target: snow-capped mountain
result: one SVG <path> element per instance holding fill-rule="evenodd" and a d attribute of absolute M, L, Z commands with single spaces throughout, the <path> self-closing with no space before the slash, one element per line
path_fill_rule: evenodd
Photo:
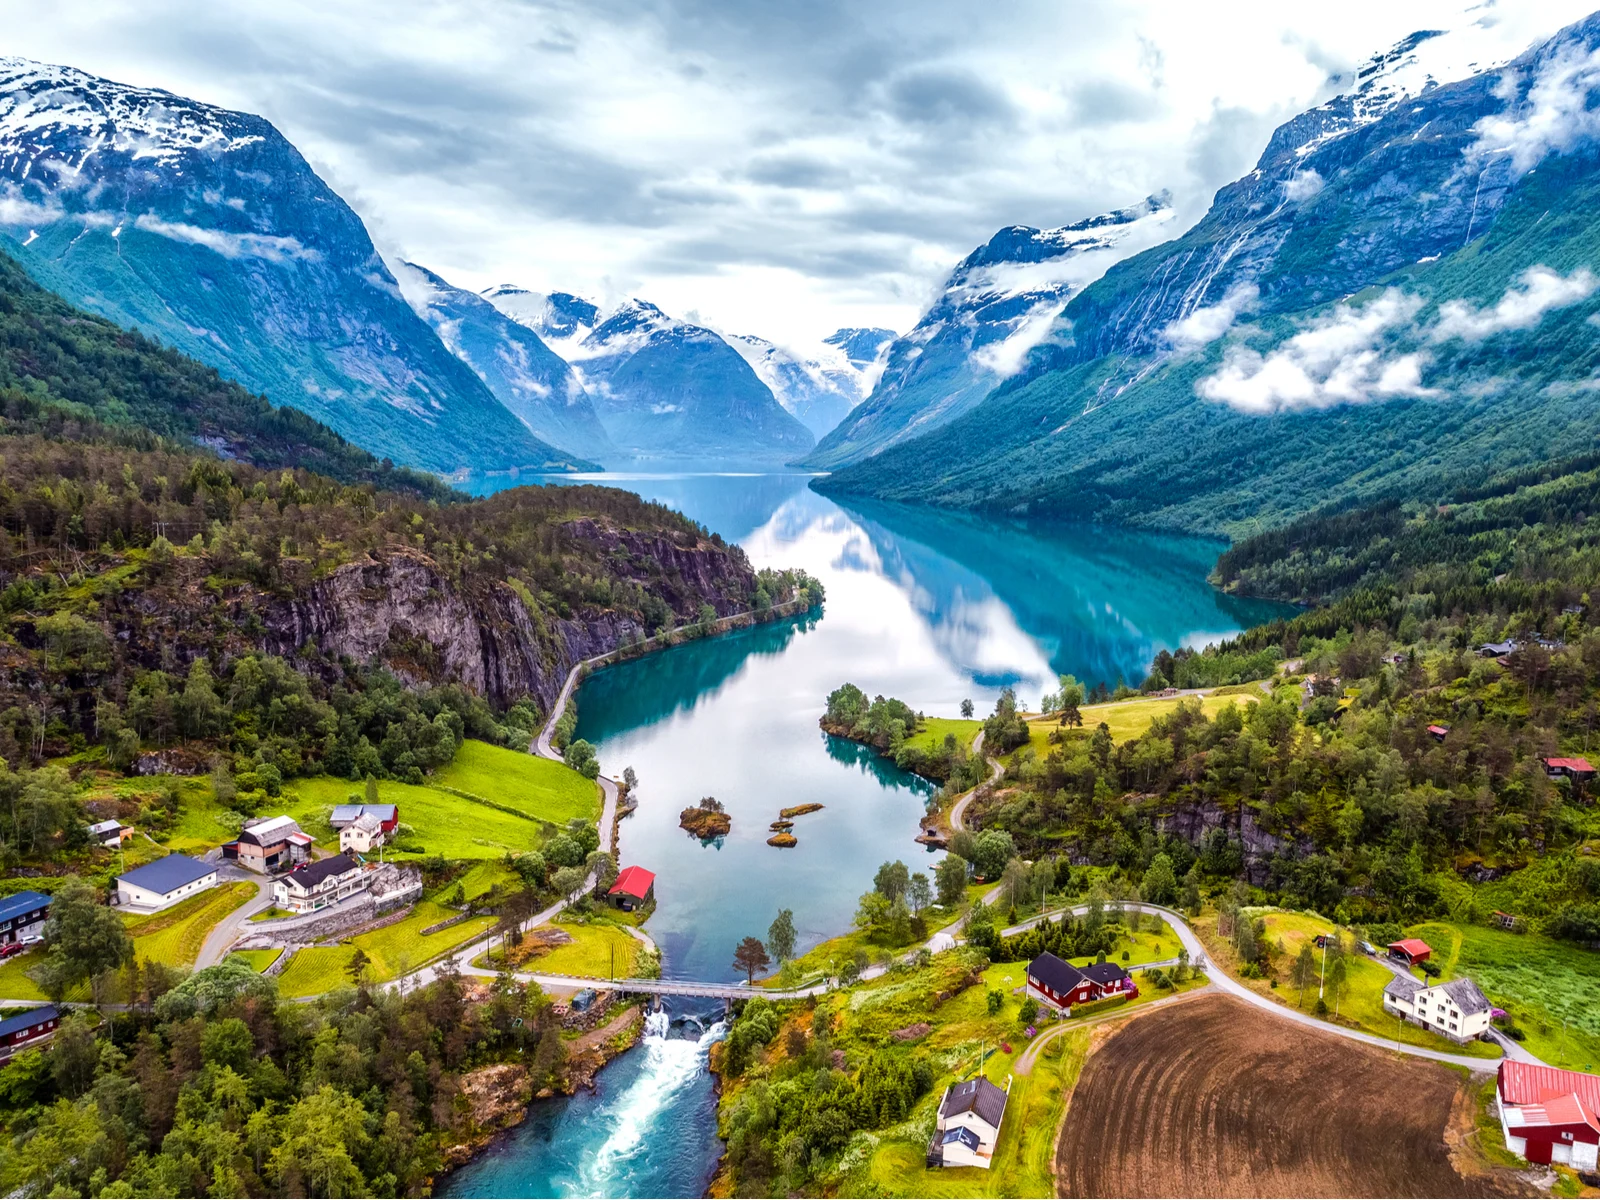
<path fill-rule="evenodd" d="M 881 373 L 888 348 L 895 336 L 894 331 L 878 329 L 842 329 L 831 335 L 808 357 L 753 335 L 727 335 L 726 340 L 746 360 L 786 410 L 820 438 L 831 430 L 869 393 Z"/>
<path fill-rule="evenodd" d="M 770 389 L 734 348 L 713 330 L 670 317 L 652 303 L 633 298 L 605 313 L 594 303 L 565 292 L 540 293 L 502 284 L 485 292 L 484 297 L 509 317 L 533 331 L 576 369 L 610 438 L 627 454 L 639 456 L 783 463 L 804 454 L 815 442 L 810 432 L 778 403 Z"/>
<path fill-rule="evenodd" d="M 955 267 L 938 298 L 914 329 L 891 344 L 882 373 L 872 394 L 823 439 L 805 463 L 830 469 L 876 454 L 888 447 L 940 427 L 974 407 L 1000 382 L 1020 371 L 1035 347 L 1052 337 L 1066 302 L 1118 260 L 1169 237 L 1174 210 L 1165 192 L 1131 207 L 1049 230 L 1016 225 L 1002 230 Z"/>
<path fill-rule="evenodd" d="M 125 326 L 138 327 L 281 403 L 301 408 L 367 449 L 401 463 L 442 471 L 471 466 L 560 466 L 571 459 L 531 435 L 408 306 L 360 220 L 268 121 L 158 91 L 121 85 L 74 69 L 0 58 L 0 242 L 44 286 Z"/>
<path fill-rule="evenodd" d="M 1232 533 L 1322 507 L 1384 495 L 1426 498 L 1450 482 L 1571 452 L 1594 440 L 1595 328 L 1600 311 L 1600 16 L 1598 12 L 1502 65 L 1485 53 L 1482 25 L 1447 35 L 1419 32 L 1362 67 L 1347 92 L 1294 118 L 1275 131 L 1252 171 L 1218 191 L 1204 218 L 1177 238 L 1119 262 L 1069 301 L 1061 316 L 1072 336 L 1035 347 L 1020 371 L 963 418 L 832 474 L 825 488 L 887 498 Z"/>
<path fill-rule="evenodd" d="M 475 371 L 498 400 L 524 423 L 535 436 L 576 456 L 602 461 L 619 453 L 606 433 L 576 372 L 564 359 L 547 347 L 534 330 L 512 319 L 479 294 L 452 286 L 438 275 L 413 263 L 401 262 L 393 268 L 402 293 L 415 311 L 431 324 L 446 347 Z"/>

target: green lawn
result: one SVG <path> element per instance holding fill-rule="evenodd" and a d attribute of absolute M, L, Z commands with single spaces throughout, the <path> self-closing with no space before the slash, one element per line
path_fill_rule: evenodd
<path fill-rule="evenodd" d="M 41 965 L 44 960 L 43 954 L 36 949 L 9 958 L 0 963 L 0 997 L 7 999 L 36 1000 L 43 1001 L 49 999 L 27 972 Z M 87 988 L 80 989 L 85 993 L 83 998 L 87 998 Z"/>
<path fill-rule="evenodd" d="M 1516 933 L 1468 925 L 1433 922 L 1407 929 L 1408 935 L 1423 938 L 1434 951 L 1433 958 L 1446 978 L 1470 976 L 1494 1004 L 1509 1011 L 1526 1035 L 1525 1047 L 1546 1062 L 1570 1069 L 1593 1072 L 1600 1064 L 1600 955 L 1532 933 Z"/>
<path fill-rule="evenodd" d="M 267 970 L 282 954 L 282 950 L 277 948 L 253 950 L 236 951 L 228 957 L 237 957 L 246 961 L 256 973 L 260 974 Z"/>
<path fill-rule="evenodd" d="M 496 803 L 508 805 L 539 819 L 561 825 L 576 817 L 597 822 L 602 802 L 597 784 L 562 764 L 523 752 L 469 740 L 463 744 L 452 763 L 438 771 L 433 778 L 434 783 L 481 796 Z"/>
<path fill-rule="evenodd" d="M 192 966 L 207 935 L 226 916 L 256 896 L 257 885 L 241 881 L 221 885 L 182 902 L 170 909 L 146 916 L 128 918 L 126 923 L 137 959 L 181 967 Z"/>
<path fill-rule="evenodd" d="M 974 719 L 946 718 L 927 718 L 921 730 L 905 740 L 905 745 L 930 754 L 942 749 L 945 737 L 950 734 L 954 735 L 960 745 L 970 748 L 973 740 L 982 727 L 982 721 Z"/>
<path fill-rule="evenodd" d="M 1148 730 L 1155 718 L 1173 712 L 1182 701 L 1193 701 L 1195 697 L 1174 697 L 1170 698 L 1147 698 L 1080 707 L 1083 723 L 1080 733 L 1090 735 L 1101 722 L 1106 723 L 1115 742 L 1120 742 L 1139 737 Z M 1041 757 L 1051 748 L 1047 740 L 1050 732 L 1059 729 L 1058 719 L 1052 717 L 1029 720 L 1030 743 Z M 1224 696 L 1208 695 L 1199 698 L 1203 711 L 1211 717 L 1231 702 L 1243 708 L 1252 697 L 1235 695 Z M 1255 699 L 1266 699 L 1265 693 L 1259 693 Z"/>
<path fill-rule="evenodd" d="M 558 947 L 550 952 L 527 961 L 521 969 L 534 972 L 607 978 L 631 976 L 642 944 L 624 929 L 609 923 L 582 924 L 558 922 L 558 927 L 574 939 L 572 943 Z"/>
<path fill-rule="evenodd" d="M 503 888 L 520 887 L 520 878 L 501 861 L 486 860 L 475 863 L 466 872 L 438 890 L 445 896 L 452 894 L 458 885 L 462 888 L 465 899 L 470 901 L 487 894 L 497 885 Z"/>
<path fill-rule="evenodd" d="M 289 997 L 316 995 L 351 982 L 344 971 L 359 946 L 370 958 L 370 980 L 380 983 L 415 969 L 482 934 L 496 923 L 494 917 L 477 917 L 424 937 L 421 930 L 448 918 L 455 912 L 431 900 L 420 901 L 406 919 L 384 928 L 359 935 L 338 945 L 309 947 L 298 952 L 278 977 L 280 994 Z"/>

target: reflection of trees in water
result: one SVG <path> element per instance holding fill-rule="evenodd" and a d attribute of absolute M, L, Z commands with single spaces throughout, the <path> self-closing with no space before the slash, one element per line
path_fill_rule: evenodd
<path fill-rule="evenodd" d="M 694 707 L 701 698 L 718 690 L 751 659 L 782 655 L 797 634 L 812 630 L 820 616 L 808 614 L 691 642 L 602 669 L 584 681 L 577 695 L 580 719 L 577 736 L 597 743 L 617 731 L 644 727 Z"/>
<path fill-rule="evenodd" d="M 843 765 L 855 767 L 874 778 L 884 787 L 902 787 L 925 794 L 932 794 L 933 785 L 920 777 L 899 768 L 890 760 L 868 746 L 821 732 L 829 758 Z"/>
<path fill-rule="evenodd" d="M 1218 634 L 1277 616 L 1285 606 L 1229 596 L 1212 588 L 1205 579 L 1222 542 L 1097 527 L 1029 524 L 923 508 L 852 501 L 846 511 L 869 536 L 889 578 L 899 581 L 927 618 L 940 645 L 957 665 L 983 683 L 1017 683 L 958 660 L 964 643 L 979 644 L 993 616 L 983 610 L 994 597 L 1048 656 L 1053 670 L 1093 682 L 1140 681 L 1157 649 L 1177 647 L 1194 634 Z"/>

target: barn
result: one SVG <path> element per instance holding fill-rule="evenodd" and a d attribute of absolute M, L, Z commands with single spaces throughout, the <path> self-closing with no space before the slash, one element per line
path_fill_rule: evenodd
<path fill-rule="evenodd" d="M 1387 946 L 1389 958 L 1414 966 L 1429 959 L 1431 955 L 1431 949 L 1426 942 L 1416 938 L 1407 938 Z"/>
<path fill-rule="evenodd" d="M 1530 1163 L 1567 1165 L 1580 1170 L 1595 1171 L 1600 1150 L 1600 1076 L 1505 1059 L 1498 1069 L 1497 1100 L 1506 1147 Z"/>
<path fill-rule="evenodd" d="M 117 900 L 122 905 L 146 911 L 154 911 L 166 908 L 216 885 L 218 881 L 217 867 L 178 853 L 171 854 L 117 877 Z"/>
<path fill-rule="evenodd" d="M 632 911 L 647 904 L 653 896 L 654 873 L 634 864 L 622 870 L 608 894 L 614 905 L 627 911 Z"/>

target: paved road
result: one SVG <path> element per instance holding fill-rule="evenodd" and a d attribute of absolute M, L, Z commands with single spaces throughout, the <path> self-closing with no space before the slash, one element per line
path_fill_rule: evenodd
<path fill-rule="evenodd" d="M 564 761 L 561 752 L 553 746 L 554 729 L 565 709 L 585 668 L 607 659 L 610 655 L 603 655 L 579 662 L 570 670 L 547 721 L 535 740 L 533 752 L 542 757 L 555 761 Z M 603 807 L 599 825 L 600 847 L 610 853 L 615 843 L 615 837 L 619 791 L 617 783 L 601 774 L 597 780 L 603 792 Z"/>
<path fill-rule="evenodd" d="M 1004 773 L 1004 765 L 997 758 L 988 758 L 991 769 L 991 774 L 984 784 L 969 790 L 958 799 L 951 809 L 949 821 L 953 831 L 960 831 L 965 829 L 963 821 L 965 810 L 981 786 L 997 784 Z M 972 751 L 976 754 L 982 755 L 984 733 L 980 729 L 972 744 Z"/>
<path fill-rule="evenodd" d="M 258 889 L 257 896 L 229 914 L 213 928 L 204 941 L 194 964 L 196 970 L 211 966 L 221 961 L 229 947 L 237 940 L 241 926 L 251 916 L 271 907 L 273 900 L 273 879 L 269 877 L 259 877 L 241 872 L 242 876 L 257 884 Z"/>

